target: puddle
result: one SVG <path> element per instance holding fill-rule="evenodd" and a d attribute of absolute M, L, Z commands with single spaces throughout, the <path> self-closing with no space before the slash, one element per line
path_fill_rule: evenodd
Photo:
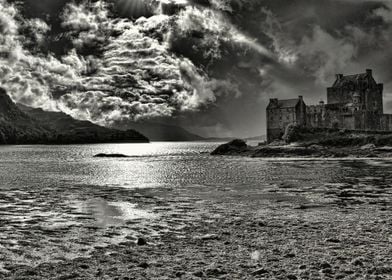
<path fill-rule="evenodd" d="M 92 199 L 85 202 L 78 202 L 77 207 L 80 212 L 87 213 L 93 216 L 96 221 L 96 225 L 103 227 L 122 225 L 126 223 L 126 221 L 140 219 L 151 219 L 156 218 L 157 215 L 151 212 L 141 209 L 137 209 L 137 204 L 133 204 L 128 202 L 109 202 L 103 199 Z"/>

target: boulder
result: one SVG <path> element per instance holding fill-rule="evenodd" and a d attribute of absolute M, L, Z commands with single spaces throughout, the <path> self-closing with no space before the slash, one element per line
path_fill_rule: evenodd
<path fill-rule="evenodd" d="M 138 238 L 137 243 L 138 246 L 142 246 L 147 245 L 147 241 L 143 238 Z"/>
<path fill-rule="evenodd" d="M 214 155 L 221 155 L 236 154 L 240 152 L 245 151 L 248 147 L 248 146 L 244 140 L 238 139 L 236 139 L 229 142 L 230 143 L 223 144 L 217 147 L 211 154 Z"/>
<path fill-rule="evenodd" d="M 138 266 L 144 269 L 145 269 L 149 268 L 149 264 L 146 262 L 141 262 Z"/>

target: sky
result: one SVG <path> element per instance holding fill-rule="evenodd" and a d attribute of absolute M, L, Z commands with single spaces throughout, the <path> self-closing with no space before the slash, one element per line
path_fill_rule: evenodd
<path fill-rule="evenodd" d="M 351 74 L 364 72 L 371 67 L 377 82 L 384 83 L 384 104 L 386 112 L 392 113 L 392 74 L 390 63 L 392 56 L 391 40 L 392 32 L 392 1 L 386 0 L 157 0 L 117 0 L 79 1 L 57 0 L 0 0 L 0 85 L 6 89 L 14 101 L 48 110 L 62 111 L 76 118 L 89 120 L 105 126 L 123 127 L 134 122 L 152 121 L 178 125 L 204 136 L 232 136 L 245 137 L 265 134 L 265 110 L 270 98 L 294 98 L 302 94 L 307 104 L 314 104 L 326 99 L 326 87 L 331 86 L 337 73 Z"/>

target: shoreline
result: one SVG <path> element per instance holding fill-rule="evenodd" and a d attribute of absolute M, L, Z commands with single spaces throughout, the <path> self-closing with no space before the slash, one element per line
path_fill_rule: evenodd
<path fill-rule="evenodd" d="M 41 179 L 27 188 L 11 180 L 0 192 L 1 205 L 0 242 L 0 279 L 58 280 L 75 279 L 79 280 L 180 279 L 188 280 L 207 279 L 350 279 L 387 279 L 392 273 L 392 249 L 390 245 L 392 208 L 392 162 L 379 160 L 360 161 L 354 162 L 337 159 L 312 161 L 302 158 L 300 163 L 285 157 L 281 163 L 278 158 L 265 158 L 266 162 L 249 158 L 220 158 L 207 155 L 216 143 L 181 157 L 187 171 L 165 181 L 169 170 L 179 169 L 177 156 L 168 161 L 144 159 L 146 164 L 156 163 L 150 171 L 160 171 L 158 177 L 148 178 L 146 173 L 140 173 L 144 186 L 158 186 L 151 188 L 128 188 L 124 180 L 92 183 L 58 183 Z M 136 161 L 110 160 L 93 160 L 101 166 L 111 166 L 112 162 L 124 166 L 128 176 L 138 176 Z M 121 167 L 106 174 L 121 175 Z M 87 167 L 90 161 L 80 154 Z M 82 168 L 77 160 L 77 170 Z M 96 182 L 91 178 L 86 182 Z"/>
<path fill-rule="evenodd" d="M 392 147 L 387 146 L 377 147 L 373 145 L 357 146 L 334 147 L 317 145 L 308 145 L 305 143 L 297 143 L 289 145 L 267 145 L 251 146 L 247 145 L 245 141 L 238 139 L 218 146 L 215 150 L 211 152 L 211 155 L 216 156 L 238 156 L 256 158 L 298 158 L 329 159 L 334 158 L 338 159 L 353 158 L 362 159 L 392 158 Z"/>

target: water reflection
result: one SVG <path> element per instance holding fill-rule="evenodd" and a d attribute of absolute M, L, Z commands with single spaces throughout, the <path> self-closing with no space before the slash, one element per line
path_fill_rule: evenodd
<path fill-rule="evenodd" d="M 109 202 L 101 198 L 93 198 L 95 199 L 90 199 L 84 202 L 77 202 L 76 207 L 83 213 L 87 213 L 93 216 L 97 226 L 104 227 L 122 225 L 126 223 L 126 221 L 132 220 L 143 219 L 151 219 L 157 216 L 147 210 L 137 209 L 137 204 L 134 204 L 126 202 Z"/>

